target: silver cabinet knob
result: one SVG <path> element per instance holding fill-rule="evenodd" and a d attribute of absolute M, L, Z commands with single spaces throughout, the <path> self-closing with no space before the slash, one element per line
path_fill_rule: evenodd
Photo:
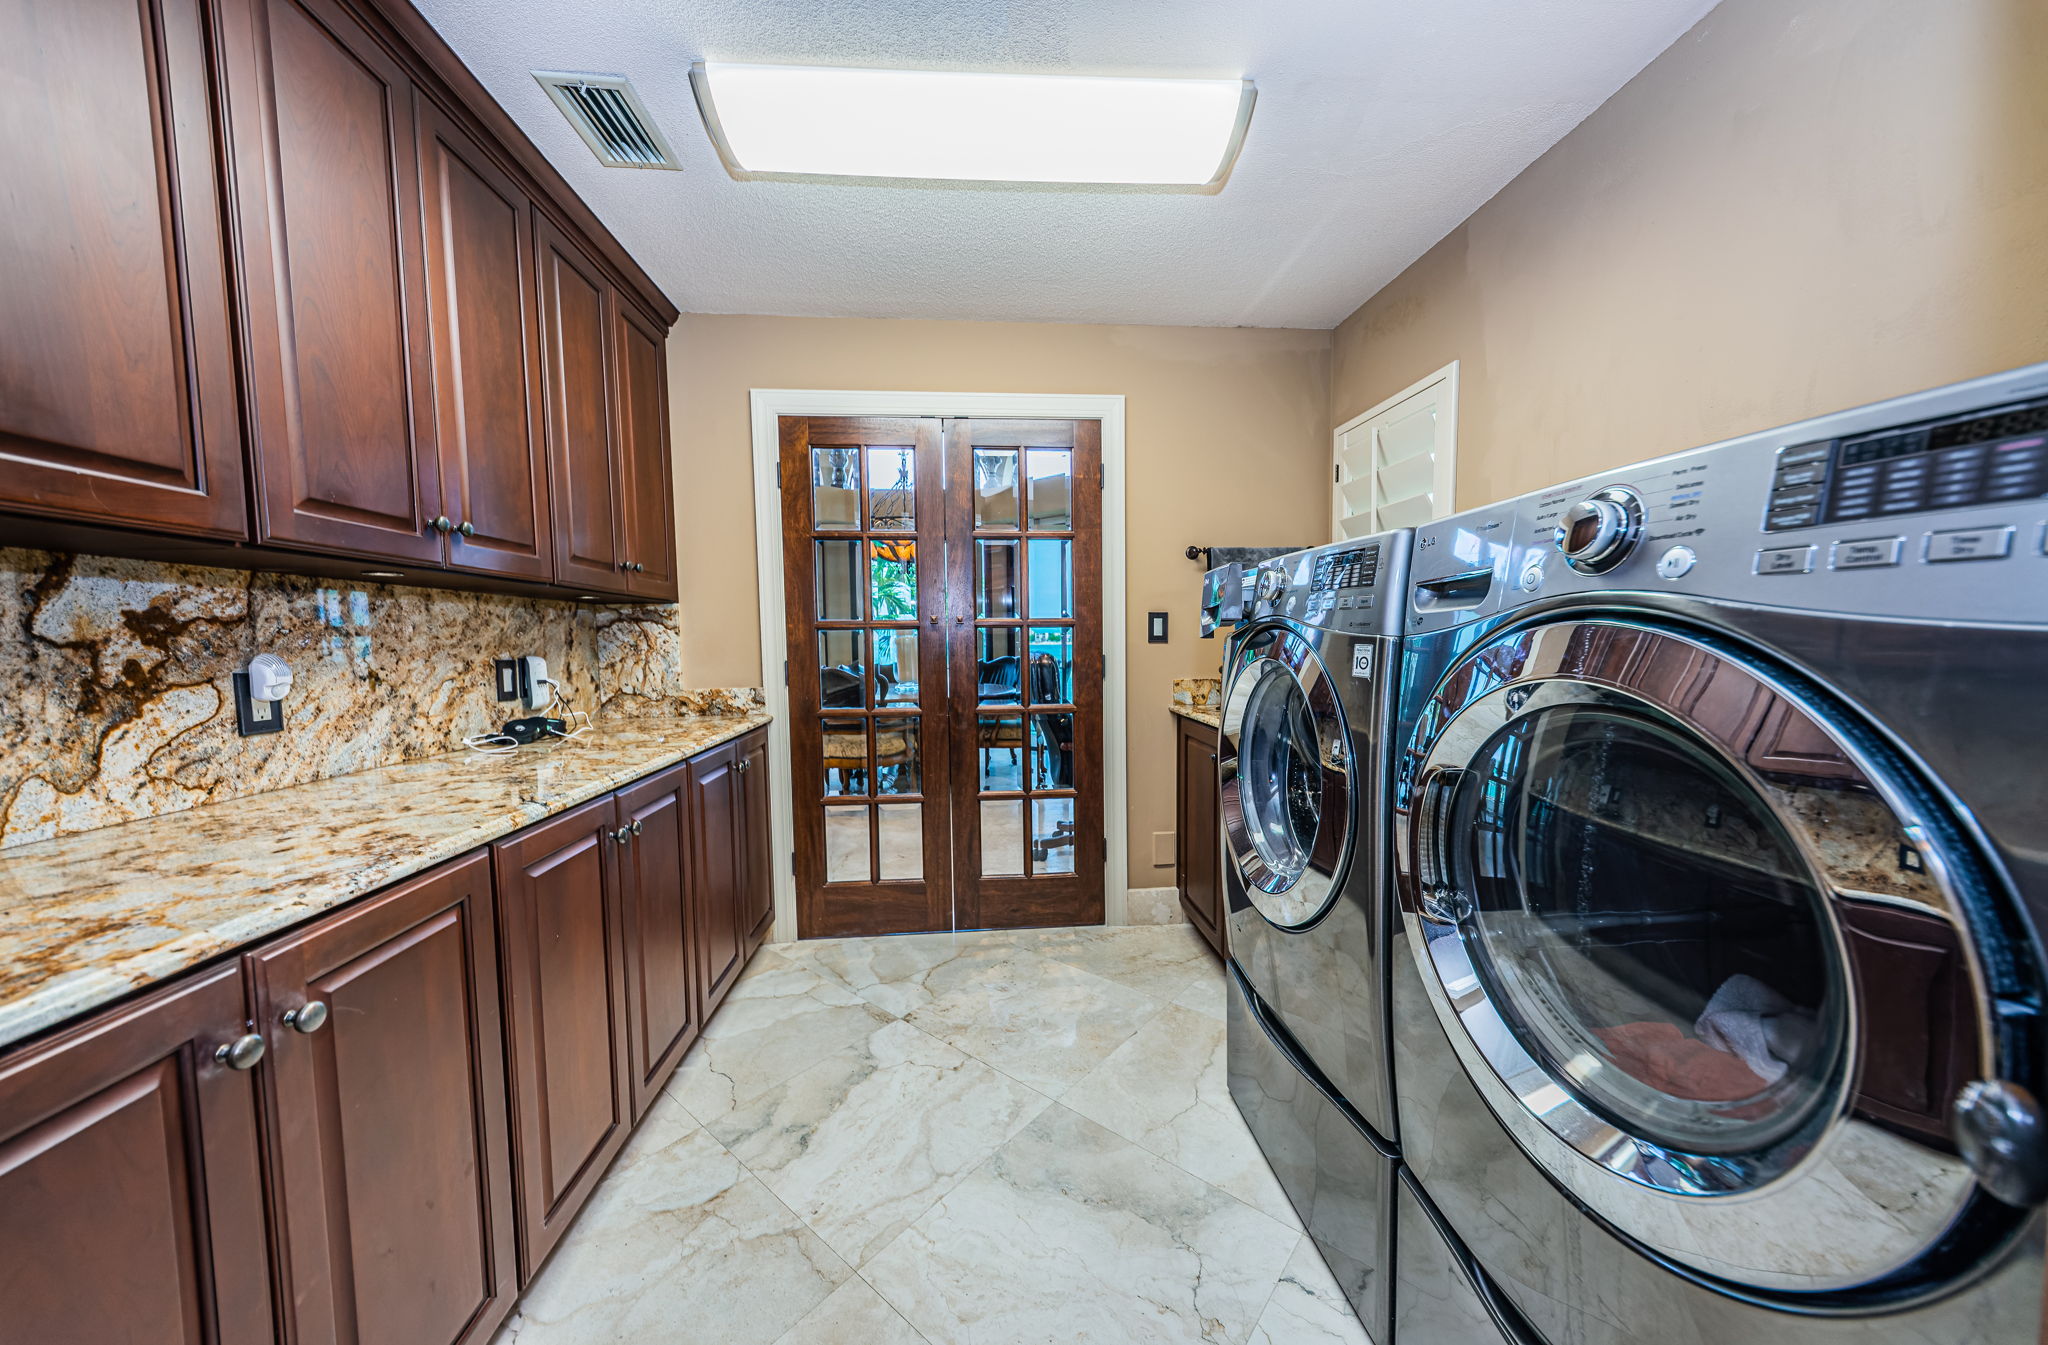
<path fill-rule="evenodd" d="M 1973 1081 L 1958 1094 L 1953 1114 L 1956 1145 L 1981 1185 L 1998 1199 L 2021 1209 L 2048 1202 L 2048 1134 L 2039 1103 L 2025 1087 L 2009 1081 L 1994 1079 Z"/>
<path fill-rule="evenodd" d="M 286 1012 L 282 1017 L 282 1021 L 299 1033 L 309 1035 L 318 1031 L 324 1026 L 329 1016 L 328 1006 L 323 1001 L 313 1000 L 297 1008 Z"/>
<path fill-rule="evenodd" d="M 631 839 L 633 832 L 631 828 L 622 826 L 612 833 L 614 841 L 622 845 Z"/>
<path fill-rule="evenodd" d="M 441 514 L 430 521 L 430 526 L 435 530 L 444 534 L 452 530 L 453 526 L 452 520 Z"/>
<path fill-rule="evenodd" d="M 475 528 L 472 522 L 466 520 L 455 530 L 462 536 L 466 538 L 473 536 L 475 532 Z"/>
<path fill-rule="evenodd" d="M 267 1047 L 265 1040 L 260 1034 L 248 1033 L 222 1045 L 215 1051 L 215 1059 L 233 1069 L 243 1071 L 251 1069 L 264 1057 Z"/>
<path fill-rule="evenodd" d="M 644 572 L 645 568 L 644 563 L 635 562 L 632 567 L 633 571 L 637 573 Z"/>
<path fill-rule="evenodd" d="M 636 820 L 631 823 L 630 829 L 632 836 L 637 837 L 642 834 L 643 825 L 640 820 Z"/>

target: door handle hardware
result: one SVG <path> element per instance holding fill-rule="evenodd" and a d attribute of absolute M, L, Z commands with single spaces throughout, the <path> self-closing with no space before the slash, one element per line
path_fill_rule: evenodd
<path fill-rule="evenodd" d="M 323 1001 L 313 1000 L 282 1015 L 282 1022 L 301 1034 L 309 1035 L 318 1031 L 324 1026 L 329 1016 L 328 1006 Z"/>
<path fill-rule="evenodd" d="M 466 520 L 455 530 L 462 536 L 466 538 L 474 536 L 475 530 L 475 525 L 471 522 Z"/>
<path fill-rule="evenodd" d="M 436 531 L 445 534 L 451 531 L 454 525 L 451 519 L 444 515 L 440 515 L 430 520 L 430 526 Z"/>

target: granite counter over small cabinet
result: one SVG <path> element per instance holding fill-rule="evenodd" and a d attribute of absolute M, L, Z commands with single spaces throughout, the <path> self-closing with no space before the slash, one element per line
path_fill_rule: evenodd
<path fill-rule="evenodd" d="M 1171 707 L 1173 713 L 1189 720 L 1215 728 L 1220 728 L 1221 706 L 1221 679 L 1216 677 L 1176 678 L 1173 683 Z"/>
<path fill-rule="evenodd" d="M 760 713 L 603 721 L 586 740 L 533 744 L 501 757 L 461 752 L 329 779 L 0 851 L 0 1048 L 350 901 L 765 725 L 770 716 Z"/>

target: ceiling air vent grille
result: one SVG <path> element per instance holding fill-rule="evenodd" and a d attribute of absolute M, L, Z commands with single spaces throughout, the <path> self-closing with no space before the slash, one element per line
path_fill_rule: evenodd
<path fill-rule="evenodd" d="M 676 170 L 679 166 L 668 143 L 654 123 L 625 75 L 534 71 L 534 76 L 603 164 L 617 167 Z"/>

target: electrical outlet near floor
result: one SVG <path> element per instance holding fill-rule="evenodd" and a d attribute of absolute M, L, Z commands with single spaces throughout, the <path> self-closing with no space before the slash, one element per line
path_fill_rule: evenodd
<path fill-rule="evenodd" d="M 1168 867 L 1176 864 L 1176 833 L 1172 831 L 1152 832 L 1152 862 L 1154 867 Z"/>

